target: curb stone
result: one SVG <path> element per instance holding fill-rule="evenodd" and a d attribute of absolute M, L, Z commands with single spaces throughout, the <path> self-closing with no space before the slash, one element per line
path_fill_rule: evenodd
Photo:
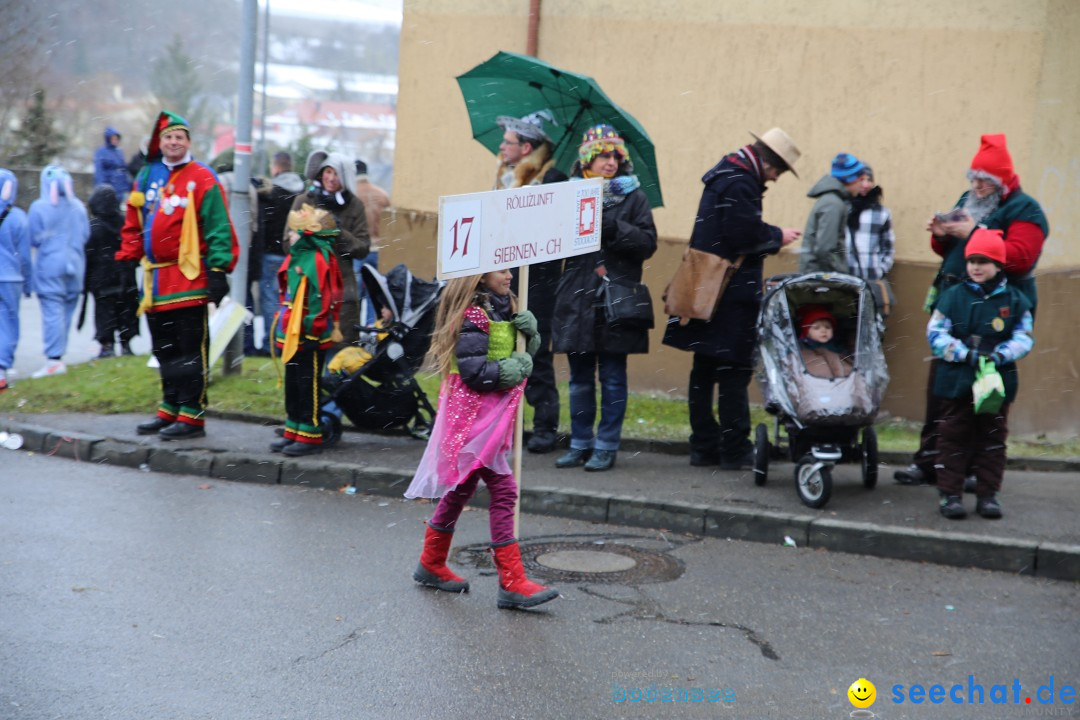
<path fill-rule="evenodd" d="M 819 547 L 835 551 L 966 567 L 976 567 L 1028 575 L 1035 574 L 1037 541 L 1007 539 L 962 533 L 944 533 L 936 531 L 821 518 L 810 523 L 808 546 L 814 548 Z"/>
<path fill-rule="evenodd" d="M 744 508 L 649 500 L 645 498 L 539 486 L 525 489 L 521 495 L 521 511 L 590 521 L 630 525 L 716 537 L 780 544 L 789 535 L 798 546 L 895 559 L 1010 572 L 1067 581 L 1080 581 L 1080 545 L 942 532 Z M 412 475 L 393 469 L 297 459 L 277 461 L 240 453 L 219 453 L 183 448 L 155 447 L 87 434 L 61 431 L 0 418 L 0 429 L 23 434 L 25 451 L 46 452 L 55 445 L 54 456 L 137 467 L 147 463 L 152 471 L 257 483 L 302 485 L 335 490 L 350 483 L 360 492 L 400 497 Z M 487 494 L 480 487 L 470 506 L 487 507 Z"/>
<path fill-rule="evenodd" d="M 620 452 L 627 454 L 635 452 L 648 452 L 669 455 L 690 456 L 689 440 L 663 440 L 639 438 L 628 438 L 624 436 L 620 442 Z M 1009 456 L 1006 461 L 1006 469 L 1052 472 L 1080 472 L 1080 458 L 1053 458 Z M 237 412 L 224 412 L 208 410 L 206 416 L 273 427 L 282 425 L 280 418 Z M 880 464 L 905 466 L 911 462 L 912 451 L 894 451 L 880 450 L 879 460 Z M 392 430 L 382 434 L 378 431 L 363 431 L 368 434 L 380 434 L 393 435 L 400 434 Z M 556 445 L 560 448 L 569 448 L 568 439 L 564 438 Z M 525 431 L 522 436 L 526 443 L 531 436 L 531 431 Z M 359 432 L 347 425 L 344 432 Z"/>

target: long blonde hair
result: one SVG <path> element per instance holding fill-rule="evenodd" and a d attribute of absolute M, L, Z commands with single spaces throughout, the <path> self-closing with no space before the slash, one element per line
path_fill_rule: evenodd
<path fill-rule="evenodd" d="M 436 315 L 436 326 L 433 333 L 428 355 L 436 370 L 443 377 L 448 375 L 452 367 L 458 340 L 463 323 L 465 310 L 474 304 L 489 310 L 486 291 L 481 288 L 483 275 L 473 275 L 451 279 L 443 290 Z M 511 294 L 511 309 L 516 310 L 515 298 Z"/>

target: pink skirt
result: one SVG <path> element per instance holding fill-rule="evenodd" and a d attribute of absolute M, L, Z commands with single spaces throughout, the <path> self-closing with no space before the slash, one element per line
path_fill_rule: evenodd
<path fill-rule="evenodd" d="M 440 391 L 437 415 L 427 447 L 412 481 L 404 494 L 406 498 L 439 498 L 464 481 L 477 469 L 488 468 L 501 475 L 512 475 L 510 461 L 517 408 L 522 398 L 525 382 L 505 390 L 478 392 L 468 387 L 456 372 L 444 379 Z"/>

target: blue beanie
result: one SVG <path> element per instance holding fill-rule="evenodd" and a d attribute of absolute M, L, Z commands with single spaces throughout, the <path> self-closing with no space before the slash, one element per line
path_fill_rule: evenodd
<path fill-rule="evenodd" d="M 844 184 L 848 184 L 867 172 L 867 168 L 860 160 L 850 153 L 838 153 L 832 163 L 831 175 Z"/>

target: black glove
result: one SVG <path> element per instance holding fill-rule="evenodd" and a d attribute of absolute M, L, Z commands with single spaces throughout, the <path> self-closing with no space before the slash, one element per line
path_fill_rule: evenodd
<path fill-rule="evenodd" d="M 1001 354 L 997 352 L 992 352 L 988 357 L 989 360 L 994 363 L 995 367 L 999 368 L 1006 363 Z"/>
<path fill-rule="evenodd" d="M 228 275 L 223 269 L 211 268 L 208 273 L 208 290 L 210 301 L 219 306 L 224 298 L 229 292 Z"/>
<path fill-rule="evenodd" d="M 979 357 L 983 355 L 975 349 L 970 349 L 966 359 L 968 365 L 974 368 L 978 368 L 979 362 Z"/>

